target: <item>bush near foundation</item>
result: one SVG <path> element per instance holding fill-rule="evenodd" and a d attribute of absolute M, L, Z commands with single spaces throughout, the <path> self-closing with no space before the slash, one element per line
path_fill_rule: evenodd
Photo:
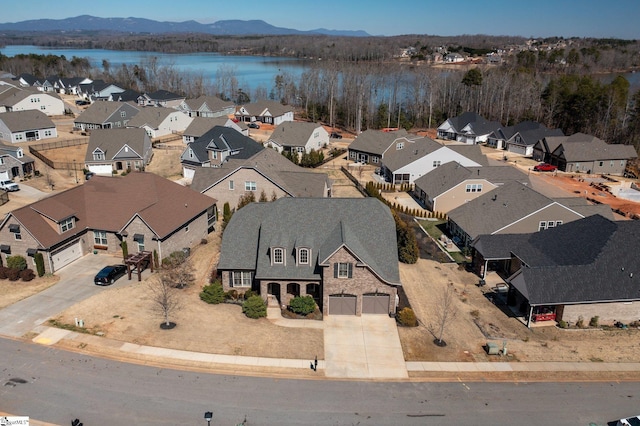
<path fill-rule="evenodd" d="M 262 317 L 266 317 L 267 313 L 266 305 L 263 299 L 259 295 L 255 295 L 250 297 L 243 303 L 242 308 L 243 312 L 246 316 L 250 318 L 257 319 Z"/>
<path fill-rule="evenodd" d="M 316 304 L 312 296 L 297 296 L 291 300 L 289 305 L 291 310 L 297 314 L 303 315 L 307 315 L 315 311 Z"/>

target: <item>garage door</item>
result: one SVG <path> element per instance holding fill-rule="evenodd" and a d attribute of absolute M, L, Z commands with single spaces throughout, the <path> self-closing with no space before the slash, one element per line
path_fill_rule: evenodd
<path fill-rule="evenodd" d="M 518 145 L 510 144 L 508 147 L 508 151 L 514 153 L 524 155 L 526 154 L 526 147 Z"/>
<path fill-rule="evenodd" d="M 333 295 L 329 296 L 329 315 L 356 315 L 356 305 L 357 297 L 354 295 L 341 294 L 339 295 Z"/>
<path fill-rule="evenodd" d="M 364 294 L 363 297 L 362 314 L 383 314 L 387 315 L 389 312 L 389 308 L 390 296 L 387 294 Z"/>
<path fill-rule="evenodd" d="M 112 171 L 113 169 L 111 164 L 107 164 L 109 165 L 93 165 L 89 166 L 89 171 L 95 173 L 99 175 L 106 175 L 110 176 L 112 175 Z"/>
<path fill-rule="evenodd" d="M 53 267 L 54 271 L 58 270 L 63 267 L 76 260 L 82 256 L 82 252 L 79 239 L 54 252 L 52 254 Z"/>
<path fill-rule="evenodd" d="M 195 169 L 191 169 L 189 168 L 183 167 L 183 176 L 184 178 L 193 179 L 195 173 Z"/>

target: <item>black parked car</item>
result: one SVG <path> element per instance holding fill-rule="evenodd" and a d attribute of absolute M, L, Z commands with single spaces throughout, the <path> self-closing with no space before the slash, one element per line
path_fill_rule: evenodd
<path fill-rule="evenodd" d="M 248 126 L 249 128 L 260 129 L 260 125 L 259 124 L 255 122 L 252 122 L 248 124 Z"/>
<path fill-rule="evenodd" d="M 336 132 L 331 132 L 329 136 L 334 139 L 342 139 L 342 135 L 340 133 Z"/>
<path fill-rule="evenodd" d="M 120 264 L 118 265 L 112 265 L 104 267 L 94 278 L 94 283 L 97 285 L 108 285 L 112 284 L 119 278 L 126 274 L 127 269 L 125 265 Z"/>

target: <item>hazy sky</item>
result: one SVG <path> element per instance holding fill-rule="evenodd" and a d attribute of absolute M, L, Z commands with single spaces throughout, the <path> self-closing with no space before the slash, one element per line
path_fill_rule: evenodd
<path fill-rule="evenodd" d="M 182 0 L 178 1 L 152 0 L 101 0 L 97 1 L 77 0 L 28 0 L 28 7 L 22 7 L 20 2 L 3 0 L 0 22 L 14 22 L 32 19 L 48 18 L 57 19 L 87 14 L 102 17 L 139 17 L 163 21 L 178 21 L 195 20 L 202 23 L 211 23 L 219 20 L 236 19 L 246 20 L 261 19 L 275 26 L 306 30 L 321 28 L 347 30 L 363 30 L 373 35 L 421 34 L 444 35 L 477 34 L 534 36 L 595 37 L 640 38 L 640 0 L 634 0 L 433 0 L 291 0 L 259 1 Z"/>

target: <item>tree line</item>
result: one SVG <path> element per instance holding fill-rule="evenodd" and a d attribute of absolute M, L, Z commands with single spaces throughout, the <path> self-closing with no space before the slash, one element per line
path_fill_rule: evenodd
<path fill-rule="evenodd" d="M 213 95 L 241 104 L 264 99 L 272 99 L 297 107 L 303 117 L 312 121 L 322 121 L 334 127 L 356 132 L 371 128 L 402 127 L 408 129 L 434 128 L 446 119 L 467 111 L 475 111 L 489 120 L 497 121 L 504 125 L 512 125 L 524 120 L 534 120 L 552 128 L 560 128 L 567 134 L 582 132 L 592 134 L 609 142 L 631 144 L 640 147 L 640 91 L 631 92 L 629 81 L 622 75 L 618 75 L 609 82 L 596 75 L 586 74 L 569 67 L 547 72 L 516 62 L 494 66 L 454 69 L 390 62 L 312 61 L 299 77 L 283 72 L 276 76 L 271 87 L 256 87 L 249 91 L 240 89 L 235 68 L 224 66 L 219 67 L 213 82 L 200 75 L 181 71 L 171 64 L 161 64 L 156 56 L 134 66 L 124 64 L 114 67 L 104 60 L 100 68 L 90 66 L 86 59 L 57 57 L 53 55 L 20 55 L 11 58 L 0 56 L 0 69 L 16 74 L 25 72 L 40 76 L 55 74 L 62 76 L 86 76 L 104 79 L 141 92 L 149 92 L 164 89 L 190 97 Z"/>

